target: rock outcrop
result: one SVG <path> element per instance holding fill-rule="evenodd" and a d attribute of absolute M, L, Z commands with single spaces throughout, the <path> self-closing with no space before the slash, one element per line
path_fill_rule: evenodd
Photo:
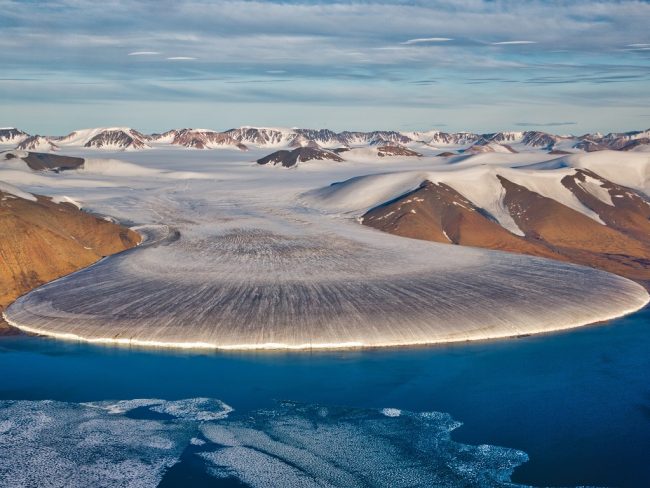
<path fill-rule="evenodd" d="M 293 150 L 283 150 L 277 151 L 258 160 L 257 163 L 261 165 L 271 164 L 274 165 L 281 165 L 284 167 L 294 167 L 300 162 L 304 162 L 312 160 L 329 160 L 342 163 L 343 159 L 335 153 L 328 150 L 310 147 L 300 147 Z"/>
<path fill-rule="evenodd" d="M 0 157 L 0 161 L 2 157 L 6 160 L 19 159 L 25 162 L 28 167 L 35 171 L 43 171 L 48 170 L 57 172 L 65 170 L 78 169 L 83 168 L 85 160 L 82 158 L 47 153 L 16 151 L 9 151 L 4 153 Z"/>
<path fill-rule="evenodd" d="M 390 144 L 377 147 L 377 154 L 379 157 L 394 156 L 421 157 L 422 157 L 422 154 L 407 148 L 401 145 L 395 144 Z"/>

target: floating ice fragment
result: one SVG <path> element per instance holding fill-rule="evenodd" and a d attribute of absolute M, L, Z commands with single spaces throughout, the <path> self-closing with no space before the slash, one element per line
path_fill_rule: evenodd
<path fill-rule="evenodd" d="M 219 420 L 227 417 L 229 413 L 233 411 L 232 407 L 218 400 L 206 398 L 193 398 L 187 399 L 170 401 L 159 399 L 141 399 L 125 400 L 114 402 L 109 401 L 85 403 L 85 406 L 106 410 L 110 414 L 122 414 L 138 408 L 149 407 L 149 411 L 166 414 L 178 419 L 207 421 L 212 420 Z"/>
<path fill-rule="evenodd" d="M 226 418 L 233 408 L 218 400 L 206 398 L 196 398 L 181 400 L 164 402 L 151 408 L 152 411 L 168 414 L 176 418 L 187 420 L 194 420 L 203 421 L 218 420 Z"/>
<path fill-rule="evenodd" d="M 388 417 L 399 417 L 402 413 L 400 409 L 392 408 L 385 408 L 381 410 L 382 414 Z"/>
<path fill-rule="evenodd" d="M 376 410 L 327 407 L 328 415 L 322 416 L 323 407 L 284 403 L 276 410 L 259 411 L 248 419 L 201 425 L 201 430 L 204 436 L 220 446 L 216 451 L 199 453 L 210 464 L 209 472 L 217 478 L 235 478 L 252 487 L 288 486 L 293 487 L 363 487 L 367 486 L 386 487 L 402 486 L 441 487 L 513 487 L 508 478 L 515 467 L 527 460 L 526 454 L 515 450 L 491 446 L 473 446 L 456 443 L 450 439 L 450 432 L 460 424 L 446 414 L 436 412 L 415 414 L 390 408 L 380 410 L 387 418 L 377 418 Z"/>

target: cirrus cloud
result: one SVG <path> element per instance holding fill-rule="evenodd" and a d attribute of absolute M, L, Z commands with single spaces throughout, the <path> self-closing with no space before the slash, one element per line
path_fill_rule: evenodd
<path fill-rule="evenodd" d="M 444 42 L 453 41 L 453 38 L 439 37 L 429 37 L 427 38 L 420 38 L 410 39 L 401 43 L 402 44 L 407 45 L 427 43 Z"/>
<path fill-rule="evenodd" d="M 512 40 L 514 41 L 509 41 L 493 42 L 490 44 L 495 45 L 521 45 L 534 44 L 538 43 L 536 41 L 522 40 Z"/>

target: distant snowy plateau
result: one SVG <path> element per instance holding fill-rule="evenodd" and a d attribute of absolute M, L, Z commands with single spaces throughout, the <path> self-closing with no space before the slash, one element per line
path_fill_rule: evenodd
<path fill-rule="evenodd" d="M 635 311 L 647 304 L 650 279 L 650 130 L 608 135 L 559 136 L 536 131 L 483 134 L 431 132 L 348 132 L 244 127 L 221 132 L 202 129 L 177 129 L 150 136 L 129 128 L 86 129 L 59 137 L 32 135 L 16 129 L 0 129 L 0 194 L 3 200 L 45 195 L 132 227 L 145 238 L 140 245 L 40 287 L 18 299 L 3 312 L 7 322 L 28 332 L 63 338 L 138 345 L 235 349 L 366 347 L 412 345 L 509 337 L 565 329 L 602 321 Z"/>

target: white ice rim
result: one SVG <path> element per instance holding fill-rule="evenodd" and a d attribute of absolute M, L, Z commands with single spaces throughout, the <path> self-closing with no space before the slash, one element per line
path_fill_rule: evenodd
<path fill-rule="evenodd" d="M 90 338 L 71 333 L 54 332 L 19 324 L 9 319 L 3 311 L 2 316 L 9 325 L 28 334 L 75 342 L 156 349 L 212 350 L 219 351 L 292 351 L 327 350 L 349 350 L 389 348 L 401 348 L 496 340 L 541 335 L 593 325 L 624 317 L 640 310 L 650 303 L 650 295 L 646 292 L 643 302 L 639 305 L 592 320 L 580 321 L 534 330 L 524 333 L 513 334 L 505 333 L 482 334 L 469 336 L 464 338 L 455 338 L 426 341 L 415 341 L 393 342 L 366 344 L 362 342 L 352 341 L 337 343 L 311 343 L 297 344 L 271 343 L 223 345 L 206 342 L 174 342 L 121 338 Z"/>

